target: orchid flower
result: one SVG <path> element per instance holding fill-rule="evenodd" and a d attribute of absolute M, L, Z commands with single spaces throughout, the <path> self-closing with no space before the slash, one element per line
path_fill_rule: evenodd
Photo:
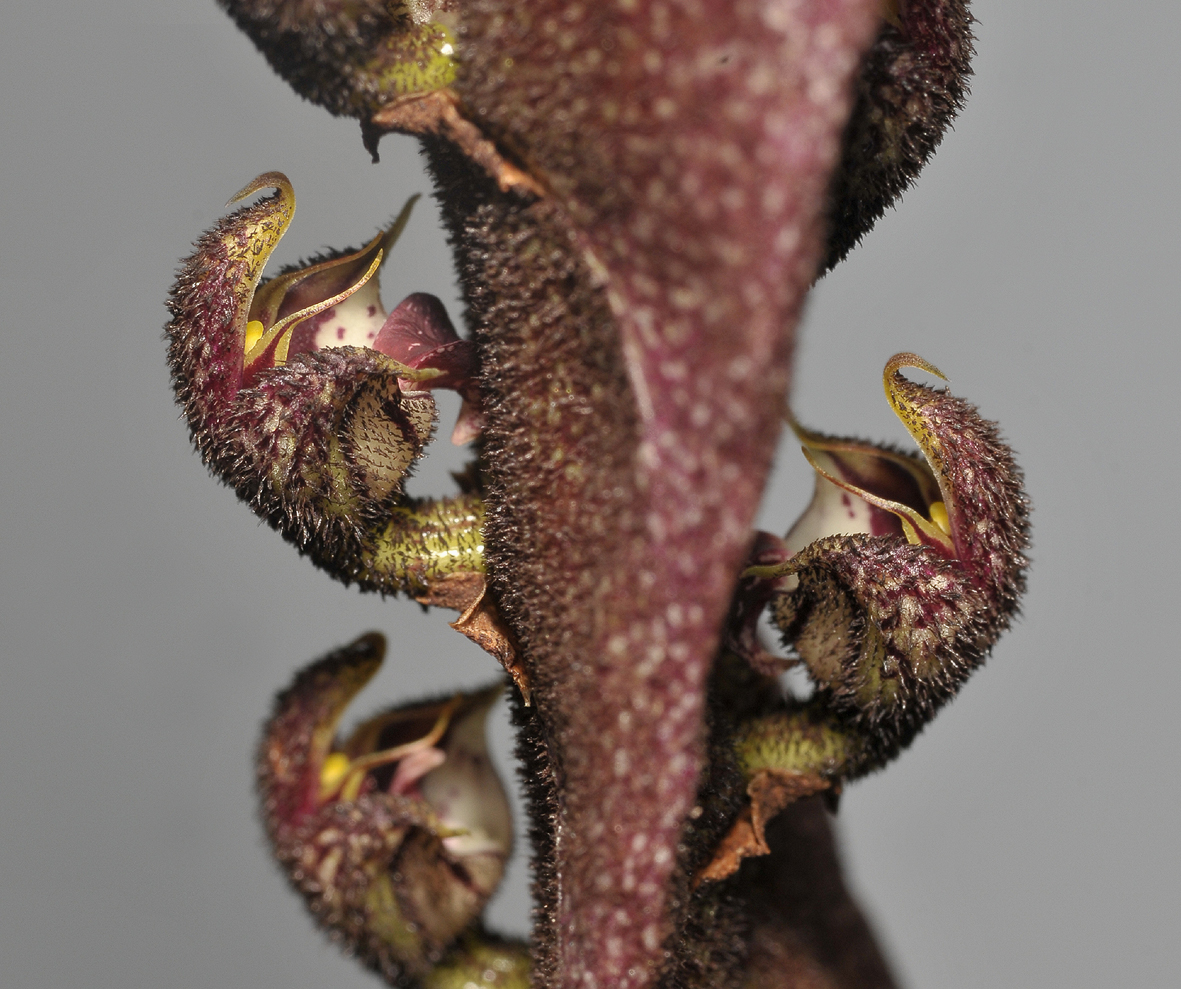
<path fill-rule="evenodd" d="M 310 665 L 278 699 L 264 730 L 257 763 L 263 822 L 277 859 L 317 922 L 391 982 L 431 975 L 438 982 L 448 969 L 460 969 L 470 980 L 489 967 L 520 982 L 528 967 L 521 947 L 486 937 L 476 921 L 499 881 L 513 840 L 507 797 L 488 756 L 483 725 L 500 687 L 433 702 L 405 705 L 365 720 L 344 740 L 335 736 L 343 710 L 380 667 L 386 642 L 372 633 Z"/>

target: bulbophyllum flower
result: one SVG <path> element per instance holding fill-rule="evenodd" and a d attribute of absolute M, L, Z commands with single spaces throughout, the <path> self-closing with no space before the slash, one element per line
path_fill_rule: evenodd
<path fill-rule="evenodd" d="M 793 659 L 804 664 L 816 690 L 805 702 L 788 697 L 780 710 L 746 720 L 734 734 L 733 751 L 751 800 L 698 878 L 713 881 L 732 874 L 743 857 L 766 854 L 765 825 L 791 801 L 826 790 L 835 798 L 844 780 L 881 766 L 905 747 L 976 668 L 1012 618 L 1024 589 L 1029 508 L 1019 469 L 996 427 L 964 400 L 905 379 L 900 369 L 911 366 L 942 378 L 937 368 L 912 353 L 891 357 L 884 371 L 886 397 L 920 448 L 916 454 L 794 427 L 817 474 L 813 500 L 783 540 L 764 532 L 755 539 L 730 622 L 726 646 L 764 673 L 776 672 L 776 662 L 758 643 L 755 622 L 766 605 Z"/>
<path fill-rule="evenodd" d="M 1009 624 L 1024 588 L 1028 539 L 1028 499 L 1022 487 L 1022 473 L 995 426 L 961 398 L 906 380 L 900 369 L 911 366 L 942 378 L 941 372 L 918 356 L 904 353 L 890 359 L 883 374 L 887 399 L 920 447 L 914 455 L 852 439 L 830 437 L 795 427 L 817 476 L 812 503 L 782 541 L 762 533 L 746 577 L 748 592 L 767 601 L 786 646 L 804 663 L 817 688 L 803 721 L 825 755 L 808 768 L 833 778 L 868 769 L 895 755 L 954 693 Z"/>
<path fill-rule="evenodd" d="M 276 194 L 232 213 L 199 239 L 195 251 L 183 264 L 169 303 L 173 317 L 167 328 L 174 387 L 203 459 L 261 515 L 334 577 L 385 592 L 405 591 L 425 602 L 468 609 L 482 587 L 482 503 L 472 495 L 436 501 L 412 500 L 403 495 L 402 482 L 432 435 L 437 410 L 429 389 L 447 386 L 465 397 L 455 439 L 470 440 L 480 429 L 473 349 L 458 337 L 439 300 L 416 292 L 387 314 L 379 297 L 378 270 L 409 216 L 410 203 L 391 227 L 360 250 L 332 255 L 260 283 L 264 265 L 291 222 L 296 202 L 288 178 L 274 171 L 255 178 L 232 202 L 273 187 Z"/>
<path fill-rule="evenodd" d="M 919 446 L 921 458 L 882 447 L 800 431 L 806 455 L 819 473 L 813 503 L 785 538 L 790 559 L 777 570 L 795 576 L 799 584 L 776 595 L 772 608 L 774 620 L 817 684 L 821 700 L 839 717 L 866 734 L 876 758 L 887 758 L 908 743 L 939 706 L 951 697 L 1008 625 L 1024 589 L 1028 535 L 1028 500 L 1011 449 L 1001 440 L 996 425 L 982 418 L 972 405 L 948 393 L 911 382 L 899 372 L 911 366 L 942 378 L 938 369 L 915 355 L 903 353 L 890 359 L 883 374 L 887 399 Z"/>
<path fill-rule="evenodd" d="M 344 740 L 335 736 L 344 709 L 381 665 L 386 643 L 380 635 L 370 634 L 310 665 L 278 699 L 263 734 L 258 761 L 258 782 L 263 821 L 275 856 L 319 923 L 392 983 L 426 974 L 465 930 L 481 931 L 475 922 L 501 879 L 511 844 L 512 828 L 506 795 L 487 754 L 484 732 L 485 718 L 500 688 L 392 709 L 363 722 Z"/>

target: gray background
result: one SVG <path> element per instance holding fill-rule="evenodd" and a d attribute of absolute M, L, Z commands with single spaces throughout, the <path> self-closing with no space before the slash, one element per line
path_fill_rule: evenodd
<path fill-rule="evenodd" d="M 267 859 L 253 815 L 250 757 L 259 721 L 296 666 L 371 627 L 391 635 L 391 659 L 358 710 L 491 677 L 490 660 L 417 606 L 350 593 L 312 569 L 208 476 L 190 449 L 169 392 L 160 329 L 175 263 L 234 190 L 263 169 L 286 169 L 299 195 L 299 214 L 276 260 L 368 239 L 412 191 L 429 192 L 412 139 L 386 138 L 379 167 L 369 165 L 355 126 L 298 101 L 209 0 L 6 5 L 0 19 L 2 226 L 0 373 L 0 985 L 18 987 L 357 987 L 375 984 L 317 936 Z M 1178 430 L 1179 9 L 1175 3 L 979 2 L 977 78 L 969 107 L 916 188 L 814 296 L 803 331 L 795 405 L 803 421 L 828 431 L 904 440 L 880 392 L 880 367 L 893 351 L 912 348 L 944 368 L 955 390 L 1001 421 L 1024 463 L 1035 507 L 1033 565 L 1024 617 L 961 696 L 893 767 L 849 788 L 838 820 L 853 880 L 909 987 L 1176 985 L 1181 968 L 1181 855 L 1178 851 Z M 415 289 L 438 293 L 458 316 L 450 260 L 430 200 L 421 204 L 384 277 L 387 303 Z M 787 442 L 762 521 L 783 532 L 809 497 L 810 471 Z M 518 864 L 492 915 L 506 930 L 526 929 L 525 869 Z M 440 443 L 415 490 L 441 492 L 460 457 Z"/>

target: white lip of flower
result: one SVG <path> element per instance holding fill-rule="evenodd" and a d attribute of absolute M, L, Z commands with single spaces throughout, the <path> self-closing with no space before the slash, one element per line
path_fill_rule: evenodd
<path fill-rule="evenodd" d="M 458 338 L 442 304 L 435 297 L 416 292 L 405 299 L 390 313 L 382 302 L 379 272 L 408 221 L 418 195 L 410 197 L 393 223 L 359 250 L 344 252 L 287 270 L 259 285 L 251 300 L 244 335 L 244 373 L 248 381 L 259 367 L 284 365 L 293 353 L 348 347 L 376 350 L 395 361 L 405 370 L 398 384 L 403 393 L 440 387 L 457 389 L 464 401 L 451 441 L 460 446 L 479 436 L 483 425 L 472 359 L 459 359 L 457 347 L 470 354 L 471 344 Z M 230 202 L 238 201 L 259 187 L 257 179 Z M 284 187 L 294 213 L 294 194 L 285 178 Z M 424 360 L 429 364 L 421 369 L 416 362 Z M 431 362 L 441 360 L 442 368 Z"/>
<path fill-rule="evenodd" d="M 431 807 L 442 826 L 453 832 L 442 840 L 444 847 L 457 858 L 488 854 L 503 861 L 512 845 L 512 822 L 502 785 L 489 759 L 485 735 L 486 718 L 501 692 L 497 687 L 465 701 L 461 695 L 435 707 L 435 722 L 427 734 L 398 746 L 359 755 L 403 717 L 418 720 L 427 709 L 411 709 L 377 716 L 356 728 L 345 748 L 328 754 L 320 771 L 320 800 L 356 800 L 367 775 L 385 764 L 396 766 L 386 789 L 392 794 L 407 795 L 417 792 Z"/>

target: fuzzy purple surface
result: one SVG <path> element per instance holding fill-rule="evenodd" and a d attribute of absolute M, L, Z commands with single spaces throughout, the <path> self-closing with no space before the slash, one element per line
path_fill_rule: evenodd
<path fill-rule="evenodd" d="M 169 359 L 172 366 L 179 401 L 183 402 L 195 439 L 203 452 L 209 450 L 213 434 L 223 429 L 232 412 L 242 378 L 242 348 L 234 333 L 234 319 L 251 262 L 244 251 L 250 239 L 250 223 L 266 216 L 270 203 L 255 205 L 222 220 L 196 242 L 196 250 L 182 266 L 169 303 L 173 319 L 169 326 L 171 342 Z M 240 250 L 232 253 L 226 241 L 227 236 L 233 236 Z"/>
<path fill-rule="evenodd" d="M 557 985 L 641 986 L 652 981 L 669 931 L 670 885 L 683 820 L 693 804 L 700 766 L 704 684 L 779 433 L 796 321 L 821 253 L 824 195 L 849 107 L 850 79 L 878 23 L 876 2 L 568 4 L 549 1 L 527 5 L 484 2 L 465 11 L 460 93 L 484 126 L 546 180 L 574 250 L 607 298 L 635 413 L 632 428 L 612 437 L 616 455 L 585 467 L 616 472 L 615 483 L 630 495 L 627 511 L 612 515 L 590 502 L 579 524 L 560 532 L 566 559 L 544 546 L 520 545 L 504 552 L 545 557 L 549 566 L 517 568 L 517 579 L 583 587 L 591 602 L 557 619 L 525 619 L 523 632 L 533 663 L 545 667 L 539 705 L 563 772 L 558 830 Z M 514 379 L 519 391 L 539 402 L 551 368 L 540 363 L 533 380 Z M 575 347 L 571 358 L 593 365 L 600 355 Z M 589 615 L 591 628 L 572 627 Z"/>

